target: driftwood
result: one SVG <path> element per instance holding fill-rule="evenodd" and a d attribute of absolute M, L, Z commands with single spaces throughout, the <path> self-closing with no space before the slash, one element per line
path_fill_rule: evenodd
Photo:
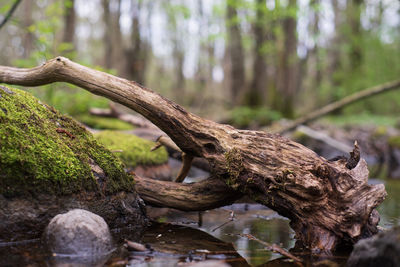
<path fill-rule="evenodd" d="M 206 158 L 210 163 L 213 177 L 224 182 L 227 187 L 222 191 L 247 195 L 256 201 L 269 207 L 291 220 L 291 226 L 296 233 L 296 238 L 305 246 L 315 252 L 333 250 L 344 244 L 354 244 L 358 239 L 376 234 L 379 215 L 375 209 L 384 199 L 386 195 L 384 185 L 368 185 L 368 172 L 366 162 L 359 158 L 358 146 L 347 163 L 345 160 L 330 162 L 303 146 L 279 135 L 256 131 L 240 130 L 204 119 L 186 111 L 181 107 L 156 93 L 133 82 L 82 66 L 62 57 L 57 57 L 40 66 L 30 69 L 23 69 L 0 66 L 0 82 L 29 86 L 37 86 L 55 82 L 68 82 L 86 89 L 95 94 L 104 96 L 116 102 L 131 108 L 148 119 L 166 133 L 182 151 L 189 155 Z M 157 184 L 145 183 L 139 177 L 136 188 L 146 201 L 152 203 L 154 197 L 159 195 L 159 206 L 169 205 L 162 200 L 168 197 L 172 199 L 174 195 L 160 195 L 161 188 L 165 188 L 168 182 Z M 180 203 L 180 209 L 184 209 L 193 203 L 188 202 L 196 195 L 182 192 L 183 198 L 174 200 Z M 145 197 L 144 190 L 148 190 L 151 195 Z M 197 202 L 203 202 L 202 198 L 197 196 Z M 174 183 L 173 188 L 184 185 Z"/>
<path fill-rule="evenodd" d="M 136 183 L 136 189 L 142 198 L 148 203 L 150 203 L 154 206 L 174 208 L 185 211 L 200 211 L 207 210 L 231 204 L 243 196 L 242 194 L 228 187 L 222 180 L 215 177 L 211 177 L 203 181 L 191 184 L 186 184 L 162 181 L 137 176 L 135 179 Z"/>
<path fill-rule="evenodd" d="M 389 82 L 369 88 L 368 88 L 341 99 L 312 112 L 291 122 L 287 125 L 283 127 L 279 127 L 273 131 L 279 133 L 284 133 L 295 129 L 298 125 L 306 124 L 319 118 L 332 112 L 340 109 L 351 104 L 372 96 L 400 88 L 400 80 Z"/>

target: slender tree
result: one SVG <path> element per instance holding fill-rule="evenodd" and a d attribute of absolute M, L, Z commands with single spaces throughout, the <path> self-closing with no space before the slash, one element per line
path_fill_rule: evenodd
<path fill-rule="evenodd" d="M 64 27 L 63 42 L 74 44 L 75 30 L 76 19 L 75 6 L 75 0 L 64 0 Z"/>
<path fill-rule="evenodd" d="M 113 52 L 112 31 L 112 22 L 110 10 L 110 1 L 108 0 L 102 0 L 103 14 L 103 18 L 105 26 L 105 31 L 103 37 L 105 49 L 104 57 L 104 61 L 105 67 L 110 70 L 113 66 L 112 57 Z"/>
<path fill-rule="evenodd" d="M 34 1 L 25 1 L 22 6 L 23 6 L 23 13 L 24 15 L 22 19 L 22 24 L 25 30 L 23 34 L 22 41 L 24 50 L 23 57 L 25 59 L 29 57 L 34 47 L 33 48 L 34 40 L 34 36 L 29 27 L 30 26 L 34 23 L 32 17 L 32 10 L 34 5 Z"/>
<path fill-rule="evenodd" d="M 148 43 L 141 34 L 140 23 L 140 17 L 143 6 L 143 1 L 132 1 L 131 4 L 132 9 L 131 12 L 132 26 L 130 39 L 131 47 L 125 50 L 126 60 L 126 71 L 127 77 L 141 84 L 145 84 L 145 76 L 150 47 Z"/>
<path fill-rule="evenodd" d="M 230 63 L 230 70 L 231 82 L 230 87 L 232 104 L 239 104 L 240 99 L 239 98 L 241 91 L 245 89 L 245 72 L 244 51 L 242 41 L 242 37 L 238 15 L 238 6 L 241 0 L 227 0 L 227 18 L 226 18 L 228 37 L 227 52 L 229 53 Z"/>
<path fill-rule="evenodd" d="M 343 40 L 342 28 L 343 24 L 342 12 L 339 6 L 338 0 L 332 0 L 332 4 L 334 13 L 334 22 L 335 30 L 334 37 L 331 43 L 329 50 L 329 59 L 328 57 L 329 62 L 328 75 L 331 81 L 330 82 L 333 87 L 337 87 L 342 83 L 342 79 L 341 75 L 338 75 L 339 70 L 341 69 L 343 64 L 341 59 L 342 57 L 341 48 Z M 332 96 L 333 100 L 336 98 Z"/>
<path fill-rule="evenodd" d="M 362 63 L 363 58 L 362 45 L 362 34 L 361 19 L 361 15 L 363 0 L 348 0 L 346 9 L 347 13 L 347 22 L 350 27 L 350 31 L 348 31 L 347 38 L 349 42 L 350 46 L 349 56 L 350 62 L 349 66 L 351 71 L 358 71 Z"/>
<path fill-rule="evenodd" d="M 296 94 L 298 90 L 298 79 L 297 81 L 298 69 L 297 44 L 297 20 L 296 16 L 297 4 L 297 0 L 290 0 L 287 8 L 285 17 L 282 22 L 283 36 L 283 47 L 279 56 L 278 69 L 278 76 L 277 87 L 281 101 L 278 101 L 279 105 L 278 108 L 286 117 L 291 118 L 294 116 L 294 102 Z"/>
<path fill-rule="evenodd" d="M 259 106 L 264 104 L 266 95 L 267 83 L 267 55 L 265 49 L 268 39 L 270 26 L 267 21 L 267 10 L 265 1 L 261 0 L 256 0 L 256 15 L 255 20 L 253 24 L 253 33 L 255 41 L 253 51 L 253 77 L 247 95 L 246 100 L 246 104 L 253 106 Z"/>

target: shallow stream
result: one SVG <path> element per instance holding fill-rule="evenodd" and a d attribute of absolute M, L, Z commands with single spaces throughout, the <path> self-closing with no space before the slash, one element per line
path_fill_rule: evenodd
<path fill-rule="evenodd" d="M 209 259 L 223 260 L 233 266 L 297 266 L 288 260 L 282 260 L 280 255 L 265 250 L 262 244 L 240 236 L 238 234 L 250 234 L 264 241 L 277 244 L 284 248 L 289 249 L 293 247 L 295 242 L 293 232 L 289 226 L 289 221 L 264 206 L 253 203 L 237 203 L 233 205 L 201 213 L 195 212 L 186 213 L 170 209 L 154 208 L 149 208 L 148 213 L 156 222 L 144 233 L 141 242 L 150 245 L 154 251 L 148 252 L 136 252 L 128 251 L 124 246 L 124 239 L 129 239 L 129 229 L 112 229 L 116 246 L 114 251 L 100 259 L 85 260 L 53 256 L 44 248 L 39 240 L 31 240 L 15 243 L 0 243 L 0 266 L 142 266 L 184 266 L 188 262 Z M 387 181 L 371 179 L 370 183 L 385 183 L 388 197 L 378 209 L 381 216 L 380 227 L 389 228 L 400 224 L 400 181 L 392 180 Z M 339 255 L 321 258 L 310 255 L 301 255 L 310 264 L 328 260 L 341 266 L 345 263 L 348 255 Z"/>

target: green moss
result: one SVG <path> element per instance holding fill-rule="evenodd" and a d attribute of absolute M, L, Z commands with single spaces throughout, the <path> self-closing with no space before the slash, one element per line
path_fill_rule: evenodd
<path fill-rule="evenodd" d="M 96 129 L 100 129 L 119 130 L 129 130 L 134 129 L 132 125 L 128 123 L 115 118 L 107 118 L 95 116 L 87 115 L 82 115 L 76 118 L 80 121 L 90 127 Z"/>
<path fill-rule="evenodd" d="M 393 147 L 400 148 L 400 136 L 393 136 L 388 139 L 388 144 Z"/>
<path fill-rule="evenodd" d="M 104 193 L 110 193 L 122 190 L 132 191 L 133 178 L 124 172 L 122 163 L 109 151 L 95 140 L 92 135 L 70 117 L 62 115 L 53 108 L 42 103 L 25 91 L 15 89 L 11 89 L 1 86 L 0 91 L 0 194 L 11 196 L 29 193 L 33 194 L 38 193 L 66 194 L 88 190 Z M 90 162 L 97 164 L 104 172 L 106 178 L 95 178 L 90 166 Z"/>
<path fill-rule="evenodd" d="M 373 135 L 373 137 L 377 138 L 381 137 L 386 136 L 388 131 L 387 126 L 381 126 L 383 125 L 376 127 L 372 135 Z"/>
<path fill-rule="evenodd" d="M 230 121 L 234 126 L 239 127 L 247 127 L 252 124 L 263 125 L 267 125 L 274 121 L 278 120 L 282 117 L 280 113 L 274 110 L 271 110 L 265 107 L 258 107 L 241 106 L 234 108 L 231 112 L 231 117 Z"/>
<path fill-rule="evenodd" d="M 381 126 L 394 127 L 398 120 L 398 116 L 392 115 L 394 116 L 384 115 L 378 115 L 366 113 L 357 113 L 353 115 L 330 116 L 326 116 L 321 120 L 330 123 L 340 126 L 346 126 L 367 125 L 372 125 Z"/>
<path fill-rule="evenodd" d="M 234 189 L 237 189 L 239 186 L 239 177 L 244 168 L 243 165 L 242 158 L 238 149 L 234 148 L 225 153 L 225 158 L 227 162 L 227 171 L 229 175 L 229 179 L 225 182 Z"/>
<path fill-rule="evenodd" d="M 102 131 L 102 132 L 95 134 L 96 139 L 103 144 L 109 149 L 113 151 L 119 151 L 114 153 L 128 166 L 133 167 L 140 165 L 156 165 L 164 163 L 168 161 L 168 154 L 165 148 L 163 146 L 155 151 L 149 151 L 155 144 L 155 143 L 135 136 L 130 134 L 114 131 Z"/>
<path fill-rule="evenodd" d="M 307 141 L 311 138 L 305 134 L 305 133 L 301 131 L 297 131 L 297 130 L 293 132 L 291 138 L 297 142 L 302 143 L 308 142 Z"/>

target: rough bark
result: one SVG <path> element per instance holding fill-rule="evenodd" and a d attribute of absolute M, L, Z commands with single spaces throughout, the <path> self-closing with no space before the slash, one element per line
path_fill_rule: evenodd
<path fill-rule="evenodd" d="M 330 162 L 303 146 L 278 135 L 257 131 L 238 130 L 228 125 L 222 125 L 199 117 L 186 111 L 181 107 L 150 90 L 142 87 L 136 83 L 88 68 L 60 56 L 38 67 L 30 69 L 23 69 L 0 66 L 0 82 L 30 86 L 36 86 L 56 82 L 68 82 L 84 88 L 95 94 L 104 96 L 137 111 L 154 123 L 170 137 L 186 154 L 205 158 L 211 163 L 213 176 L 224 181 L 231 189 L 236 190 L 271 208 L 291 220 L 291 225 L 296 233 L 296 238 L 313 251 L 337 249 L 343 242 L 353 244 L 359 239 L 376 233 L 379 216 L 375 209 L 385 198 L 386 192 L 383 184 L 375 185 L 368 185 L 368 171 L 365 161 L 353 157 L 349 165 L 346 161 Z M 354 161 L 358 162 L 354 168 Z M 152 193 L 157 195 L 158 191 Z"/>

